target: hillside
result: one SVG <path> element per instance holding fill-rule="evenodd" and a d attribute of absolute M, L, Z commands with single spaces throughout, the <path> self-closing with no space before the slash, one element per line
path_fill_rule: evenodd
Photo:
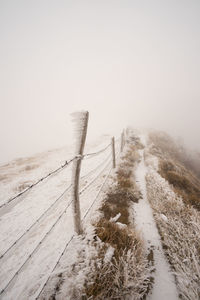
<path fill-rule="evenodd" d="M 12 201 L 14 195 L 21 192 L 42 177 L 72 158 L 73 150 L 64 148 L 30 158 L 18 160 L 1 167 L 0 245 L 1 267 L 0 274 L 1 290 L 0 299 L 68 299 L 73 300 L 96 299 L 150 299 L 154 300 L 189 299 L 193 300 L 200 299 L 200 165 L 198 156 L 191 155 L 181 146 L 165 133 L 157 132 L 142 133 L 128 128 L 126 132 L 126 144 L 121 153 L 119 140 L 116 141 L 117 164 L 116 169 L 112 168 L 111 148 L 106 146 L 110 143 L 110 138 L 106 135 L 85 150 L 94 153 L 106 149 L 99 154 L 83 159 L 80 188 L 80 200 L 82 220 L 84 231 L 83 235 L 74 235 L 71 205 L 71 165 L 45 179 L 32 189 Z"/>

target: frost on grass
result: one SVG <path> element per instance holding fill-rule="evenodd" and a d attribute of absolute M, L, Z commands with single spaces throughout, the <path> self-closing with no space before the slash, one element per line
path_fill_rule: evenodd
<path fill-rule="evenodd" d="M 148 292 L 151 284 L 150 279 L 150 267 L 144 245 L 134 227 L 134 223 L 129 214 L 132 203 L 138 201 L 138 192 L 135 188 L 133 177 L 133 170 L 134 164 L 138 161 L 139 157 L 134 148 L 130 144 L 127 148 L 116 173 L 116 185 L 109 190 L 100 208 L 101 216 L 98 221 L 94 224 L 97 239 L 100 243 L 101 247 L 98 251 L 98 256 L 91 261 L 92 272 L 88 274 L 87 281 L 84 286 L 84 299 L 143 299 Z"/>
<path fill-rule="evenodd" d="M 195 158 L 185 149 L 176 144 L 169 136 L 163 133 L 154 133 L 150 135 L 150 141 L 152 142 L 149 146 L 148 156 L 152 156 L 150 154 L 156 155 L 158 163 L 158 169 L 159 174 L 169 182 L 173 187 L 176 193 L 179 194 L 186 205 L 190 205 L 200 211 L 200 180 L 199 173 L 195 167 L 194 169 L 195 163 L 198 164 L 198 161 L 195 161 Z M 148 157 L 146 161 L 148 162 Z"/>
<path fill-rule="evenodd" d="M 76 247 L 77 255 L 73 262 L 61 272 L 62 276 L 55 289 L 50 299 L 92 300 L 115 299 L 121 300 L 136 299 L 144 299 L 150 288 L 151 284 L 151 270 L 144 245 L 134 227 L 134 223 L 130 214 L 129 216 L 130 208 L 133 202 L 137 202 L 139 196 L 133 181 L 133 167 L 139 157 L 130 144 L 122 158 L 111 188 L 108 191 L 99 209 L 99 218 L 94 221 L 92 233 L 88 235 L 87 230 L 80 243 L 80 247 Z"/>
<path fill-rule="evenodd" d="M 113 243 L 107 239 L 104 243 L 97 235 L 97 241 L 90 244 L 90 247 L 94 247 L 96 254 L 88 259 L 89 263 L 89 267 L 86 272 L 87 274 L 82 291 L 79 295 L 76 294 L 74 299 L 133 299 L 141 299 L 147 289 L 148 283 L 147 263 L 145 259 L 145 256 L 142 250 L 143 245 L 138 237 L 134 237 L 132 232 L 129 231 L 129 237 L 127 234 L 126 229 L 120 230 L 115 223 L 111 223 L 114 237 L 113 238 Z M 116 238 L 115 234 L 120 238 L 124 235 L 120 250 L 118 245 L 114 244 Z M 101 238 L 109 236 L 103 232 L 105 228 L 101 227 L 98 233 Z M 123 242 L 128 239 L 131 244 L 127 245 Z"/>
<path fill-rule="evenodd" d="M 142 299 L 149 285 L 149 276 L 146 256 L 143 250 L 143 245 L 139 237 L 129 230 L 125 229 L 119 230 L 118 226 L 112 222 L 111 225 L 115 230 L 114 234 L 122 241 L 120 247 L 110 243 L 104 242 L 97 236 L 95 228 L 85 233 L 85 237 L 76 237 L 66 255 L 66 260 L 68 260 L 68 264 L 62 266 L 53 276 L 51 284 L 51 289 L 42 295 L 41 299 L 57 300 L 68 299 L 72 300 L 101 299 Z M 116 237 L 113 237 L 113 242 L 116 241 Z M 69 264 L 69 257 L 71 262 Z"/>
<path fill-rule="evenodd" d="M 147 176 L 147 185 L 148 197 L 153 209 L 158 228 L 160 233 L 164 250 L 175 274 L 178 288 L 181 299 L 188 299 L 195 300 L 200 298 L 200 221 L 200 213 L 192 207 L 185 205 L 181 198 L 176 195 L 166 180 L 161 177 L 155 170 L 151 170 Z"/>

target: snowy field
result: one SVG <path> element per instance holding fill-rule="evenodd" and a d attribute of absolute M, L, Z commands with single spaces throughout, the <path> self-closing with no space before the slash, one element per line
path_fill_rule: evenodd
<path fill-rule="evenodd" d="M 4 166 L 0 167 L 0 186 L 1 190 L 0 197 L 0 266 L 0 299 L 36 299 L 40 291 L 58 262 L 60 257 L 65 251 L 74 234 L 71 203 L 71 171 L 72 164 L 64 168 L 59 172 L 52 175 L 19 197 L 7 203 L 11 199 L 16 195 L 41 178 L 60 166 L 73 157 L 72 147 L 67 147 L 32 156 L 34 157 L 15 160 Z M 96 196 L 112 166 L 111 161 L 111 147 L 108 147 L 105 151 L 98 155 L 84 158 L 82 165 L 80 188 L 80 194 L 81 215 L 84 223 L 86 217 L 90 218 L 90 208 Z M 93 144 L 86 147 L 85 153 L 92 153 L 102 149 L 110 143 L 110 137 L 104 136 Z"/>

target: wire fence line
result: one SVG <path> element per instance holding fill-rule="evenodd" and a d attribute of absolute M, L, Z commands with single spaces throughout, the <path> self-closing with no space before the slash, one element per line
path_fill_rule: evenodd
<path fill-rule="evenodd" d="M 66 193 L 66 192 L 70 190 L 72 186 L 72 184 L 70 184 L 62 193 L 45 211 L 41 214 L 39 218 L 37 218 L 35 222 L 19 237 L 16 241 L 12 243 L 8 249 L 2 254 L 1 253 L 0 259 L 2 259 L 17 243 L 32 229 L 35 225 L 39 223 L 39 222 L 48 212 L 49 211 L 55 206 L 58 202 Z M 110 155 L 102 162 L 104 163 L 99 164 L 96 168 L 92 170 L 85 175 L 80 178 L 83 179 L 84 179 L 88 177 L 93 173 L 99 169 L 108 159 L 112 155 L 108 154 Z M 85 187 L 80 191 L 80 195 L 81 194 L 96 180 L 96 178 Z M 97 178 L 99 176 L 98 174 Z"/>
<path fill-rule="evenodd" d="M 26 264 L 37 251 L 42 244 L 58 223 L 64 215 L 71 204 L 72 203 L 72 199 L 67 205 L 64 210 L 59 216 L 47 232 L 45 233 L 43 237 L 24 261 L 21 265 L 20 267 L 14 274 L 7 283 L 4 288 L 0 291 L 0 295 L 4 293 L 10 285 L 15 278 L 21 271 Z M 111 162 L 110 160 L 109 162 L 87 186 L 83 188 L 80 192 L 80 194 L 82 194 L 98 179 L 108 166 Z M 21 238 L 38 222 L 36 221 L 31 227 L 30 229 L 29 229 L 8 249 L 6 251 L 1 257 L 2 258 Z M 70 185 L 61 195 L 56 201 L 58 201 L 66 192 L 68 190 L 72 187 Z M 107 163 L 108 157 L 104 160 L 104 164 Z M 44 214 L 39 218 L 40 220 L 41 218 Z"/>
<path fill-rule="evenodd" d="M 99 177 L 102 172 L 102 171 L 88 184 L 80 191 L 80 195 L 86 190 L 87 190 L 90 185 L 92 185 L 93 182 Z M 112 156 L 110 155 L 105 159 L 104 163 Z M 110 164 L 110 161 L 109 162 Z"/>
<path fill-rule="evenodd" d="M 92 207 L 96 201 L 98 197 L 106 182 L 107 181 L 112 169 L 112 166 L 109 170 L 108 174 L 106 175 L 105 179 L 102 184 L 93 201 L 91 205 L 88 209 L 83 218 L 83 220 L 85 219 Z M 119 151 L 116 158 L 118 158 L 118 156 L 120 152 Z"/>
<path fill-rule="evenodd" d="M 82 176 L 81 175 L 81 179 L 85 179 L 90 176 L 90 175 L 94 173 L 102 166 L 105 161 L 104 160 L 102 164 L 102 162 L 99 164 L 93 169 L 86 174 Z M 111 154 L 109 154 L 105 160 L 109 157 L 111 157 Z"/>
<path fill-rule="evenodd" d="M 57 261 L 50 273 L 44 281 L 44 282 L 39 290 L 39 291 L 36 297 L 35 296 L 35 300 L 38 300 L 47 284 L 49 280 L 59 263 L 67 248 L 73 239 L 75 235 L 73 234 L 69 241 L 68 240 L 64 248 L 59 256 Z M 113 167 L 109 168 L 109 171 L 105 178 L 96 195 L 92 203 L 88 209 L 87 210 L 82 219 L 82 221 L 86 218 L 89 212 L 98 198 L 106 182 L 107 181 L 112 169 L 112 168 Z M 106 166 L 101 172 L 100 174 L 102 174 L 104 170 L 108 167 L 109 164 L 111 164 L 111 159 L 108 164 Z M 89 187 L 88 185 L 87 187 Z"/>
<path fill-rule="evenodd" d="M 52 171 L 45 176 L 41 178 L 34 183 L 29 186 L 24 190 L 13 197 L 12 197 L 9 199 L 4 203 L 0 205 L 0 209 L 24 194 L 34 187 L 36 186 L 44 180 L 64 169 L 66 167 L 70 165 L 74 160 L 79 159 L 90 158 L 100 154 L 105 151 L 109 148 L 110 144 L 109 143 L 106 147 L 96 152 L 92 153 L 85 154 L 81 156 L 76 156 L 69 160 L 70 161 L 65 161 L 65 163 L 56 169 Z"/>
<path fill-rule="evenodd" d="M 44 180 L 48 178 L 54 174 L 55 174 L 62 170 L 76 159 L 76 157 L 72 158 L 71 160 L 67 161 L 62 165 L 60 167 L 49 173 L 45 176 L 38 180 L 34 183 L 29 186 L 24 190 L 13 197 L 11 198 L 0 206 L 0 208 L 1 208 L 8 204 L 17 198 L 21 196 L 31 189 L 36 186 Z"/>
<path fill-rule="evenodd" d="M 39 223 L 39 222 L 54 205 L 60 200 L 63 196 L 72 186 L 71 184 L 70 186 L 68 186 L 60 196 L 47 208 L 47 211 L 46 209 L 38 219 L 36 219 L 36 220 L 21 236 L 13 243 L 11 245 L 0 257 L 1 260 L 13 247 L 14 246 L 31 230 L 35 225 Z"/>
<path fill-rule="evenodd" d="M 40 247 L 58 224 L 61 220 L 69 207 L 72 203 L 73 199 L 67 203 L 63 211 L 59 213 L 55 220 L 48 229 L 47 231 L 42 234 L 39 241 L 35 240 L 36 244 L 20 264 L 18 268 L 13 270 L 13 275 L 10 276 L 4 287 L 0 291 L 0 295 L 4 294 L 5 291 L 7 291 L 11 284 L 22 271 L 25 266 L 29 261 L 38 251 Z M 0 206 L 0 208 L 7 205 L 30 190 L 31 189 L 36 186 L 44 180 L 49 178 L 52 175 L 57 173 L 61 171 L 70 165 L 74 161 L 92 158 L 97 156 L 106 151 L 113 143 L 109 143 L 106 147 L 96 152 L 83 154 L 74 156 L 73 158 L 66 162 L 58 168 L 51 172 L 28 187 L 23 191 L 11 198 L 6 202 Z M 32 229 L 43 219 L 41 218 L 48 216 L 48 212 L 62 199 L 66 192 L 67 192 L 73 187 L 73 183 L 68 186 L 56 200 L 52 203 L 22 235 L 13 243 L 9 247 L 0 257 L 0 260 Z M 82 195 L 101 175 L 108 167 L 112 162 L 112 157 L 113 155 L 112 150 L 107 157 L 98 165 L 92 170 L 80 178 L 81 179 L 87 178 L 93 174 L 98 170 L 101 169 L 99 173 L 85 186 L 79 191 L 79 195 Z M 39 298 L 51 276 L 58 264 L 60 260 L 74 236 L 74 233 L 68 242 L 66 244 L 64 248 L 60 254 L 56 263 L 52 270 L 46 278 L 38 291 L 38 294 L 35 299 Z M 86 218 L 102 190 L 104 186 L 107 181 L 113 166 L 109 170 L 109 171 L 105 178 L 89 208 L 86 211 L 82 219 L 82 221 Z M 117 139 L 116 142 L 117 144 L 120 139 Z"/>
<path fill-rule="evenodd" d="M 28 256 L 21 265 L 19 269 L 18 269 L 7 283 L 5 287 L 0 291 L 0 295 L 7 290 L 7 289 L 11 283 L 19 273 L 26 264 L 38 249 L 43 242 L 44 242 L 47 237 L 52 231 L 54 228 L 58 223 L 61 219 L 64 214 L 65 212 L 66 214 L 67 209 L 70 205 L 72 202 L 71 200 L 66 207 L 65 208 L 65 209 L 59 216 L 50 228 L 45 234 L 43 237 Z"/>
<path fill-rule="evenodd" d="M 102 153 L 108 149 L 110 147 L 111 143 L 109 143 L 106 147 L 96 152 L 92 153 L 84 154 L 83 157 L 90 158 L 98 155 Z"/>

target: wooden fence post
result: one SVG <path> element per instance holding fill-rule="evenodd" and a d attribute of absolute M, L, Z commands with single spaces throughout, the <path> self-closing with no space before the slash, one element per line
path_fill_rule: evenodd
<path fill-rule="evenodd" d="M 81 166 L 82 157 L 86 138 L 87 132 L 89 113 L 88 111 L 85 111 L 81 112 L 73 113 L 72 116 L 74 117 L 73 121 L 75 122 L 76 140 L 75 150 L 75 154 L 78 158 L 74 160 L 72 168 L 72 202 L 74 221 L 74 229 L 77 234 L 81 234 L 83 232 L 82 228 L 81 219 L 80 205 L 79 198 L 79 182 Z"/>
<path fill-rule="evenodd" d="M 121 134 L 121 146 L 120 149 L 122 153 L 125 143 L 125 138 L 124 129 L 123 132 Z"/>
<path fill-rule="evenodd" d="M 112 143 L 111 141 L 112 147 L 112 154 L 113 168 L 117 167 L 116 166 L 115 151 L 115 139 L 116 138 L 112 137 Z"/>

